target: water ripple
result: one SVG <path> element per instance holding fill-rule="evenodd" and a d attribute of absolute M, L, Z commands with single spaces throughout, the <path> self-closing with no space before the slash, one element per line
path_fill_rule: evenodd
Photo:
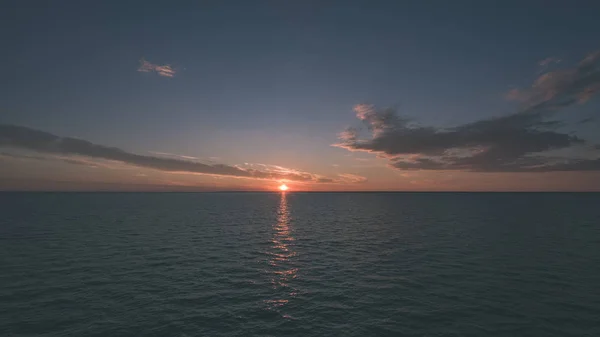
<path fill-rule="evenodd" d="M 0 336 L 8 336 L 432 336 L 600 336 L 597 318 L 600 314 L 600 275 L 598 271 L 600 234 L 599 194 L 304 194 L 300 193 L 132 194 L 0 194 L 0 204 L 4 206 L 0 226 Z"/>

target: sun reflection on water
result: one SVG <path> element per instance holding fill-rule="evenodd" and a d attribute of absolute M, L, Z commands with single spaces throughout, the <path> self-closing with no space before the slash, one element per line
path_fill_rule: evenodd
<path fill-rule="evenodd" d="M 273 233 L 269 253 L 271 257 L 269 261 L 270 268 L 269 269 L 271 285 L 278 295 L 277 298 L 265 301 L 270 308 L 280 307 L 288 303 L 290 299 L 296 295 L 296 290 L 289 283 L 297 277 L 298 268 L 295 268 L 293 259 L 296 255 L 294 248 L 294 237 L 291 235 L 290 226 L 291 219 L 287 199 L 288 197 L 286 193 L 281 193 L 281 197 L 279 207 L 277 211 L 277 222 L 273 227 Z"/>

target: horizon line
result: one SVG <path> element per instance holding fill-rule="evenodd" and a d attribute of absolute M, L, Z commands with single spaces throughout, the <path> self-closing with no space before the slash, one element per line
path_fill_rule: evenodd
<path fill-rule="evenodd" d="M 316 191 L 304 190 L 288 191 L 284 192 L 280 191 L 258 190 L 225 190 L 203 191 L 157 191 L 113 190 L 0 190 L 0 193 L 146 193 L 150 194 L 154 193 L 169 194 L 194 194 L 235 193 L 260 193 L 279 194 L 310 193 L 600 193 L 600 190 L 565 191 L 561 190 L 544 190 L 540 191 L 530 190 L 500 190 L 478 191 L 445 190 L 431 191 L 407 190 L 368 190 L 330 191 Z"/>

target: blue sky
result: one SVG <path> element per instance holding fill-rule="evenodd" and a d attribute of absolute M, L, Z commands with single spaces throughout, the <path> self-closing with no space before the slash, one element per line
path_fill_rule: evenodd
<path fill-rule="evenodd" d="M 353 109 L 364 102 L 380 108 L 397 107 L 397 114 L 429 127 L 448 128 L 519 112 L 528 101 L 506 99 L 511 89 L 526 91 L 543 73 L 573 68 L 589 54 L 599 50 L 600 24 L 594 14 L 600 12 L 600 3 L 580 0 L 577 5 L 556 1 L 507 1 L 493 5 L 479 1 L 328 1 L 246 1 L 169 3 L 104 1 L 97 3 L 66 1 L 47 3 L 32 1 L 8 1 L 1 4 L 0 33 L 4 45 L 2 53 L 0 123 L 27 127 L 62 137 L 72 137 L 142 155 L 160 152 L 197 157 L 199 161 L 233 166 L 262 163 L 333 178 L 340 174 L 351 174 L 365 178 L 349 187 L 347 182 L 320 187 L 302 185 L 307 189 L 416 189 L 434 187 L 417 181 L 438 181 L 442 170 L 416 171 L 389 167 L 391 157 L 399 154 L 373 149 L 361 150 L 332 146 L 346 127 L 360 124 Z M 591 145 L 600 143 L 597 121 L 578 122 L 598 116 L 598 100 L 592 97 L 584 102 L 570 105 L 551 115 L 564 123 L 559 132 L 576 134 Z M 23 158 L 5 157 L 11 168 L 0 172 L 7 180 L 27 177 L 21 167 L 33 165 Z M 139 72 L 142 59 L 154 66 L 170 66 L 172 78 L 153 70 Z M 254 188 L 268 182 L 238 179 L 227 185 Z M 203 186 L 207 178 L 194 175 L 181 184 Z M 520 181 L 515 172 L 502 173 L 502 181 Z M 595 172 L 586 172 L 579 184 L 588 186 L 588 179 L 596 180 Z M 76 169 L 62 162 L 52 173 Z M 461 189 L 468 177 L 449 185 L 451 189 Z M 127 184 L 128 178 L 123 173 L 118 183 Z M 62 153 L 58 155 L 81 156 L 86 153 Z M 50 174 L 41 180 L 58 180 Z M 109 173 L 92 173 L 99 178 Z"/>

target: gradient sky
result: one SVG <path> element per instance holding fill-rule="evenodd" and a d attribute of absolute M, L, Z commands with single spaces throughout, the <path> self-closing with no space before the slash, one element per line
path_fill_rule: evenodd
<path fill-rule="evenodd" d="M 294 190 L 600 190 L 600 89 L 600 3 L 596 1 L 505 1 L 493 3 L 478 1 L 206 1 L 170 3 L 127 1 L 18 1 L 3 1 L 0 7 L 0 35 L 3 45 L 0 55 L 0 190 L 274 190 L 283 180 Z"/>

